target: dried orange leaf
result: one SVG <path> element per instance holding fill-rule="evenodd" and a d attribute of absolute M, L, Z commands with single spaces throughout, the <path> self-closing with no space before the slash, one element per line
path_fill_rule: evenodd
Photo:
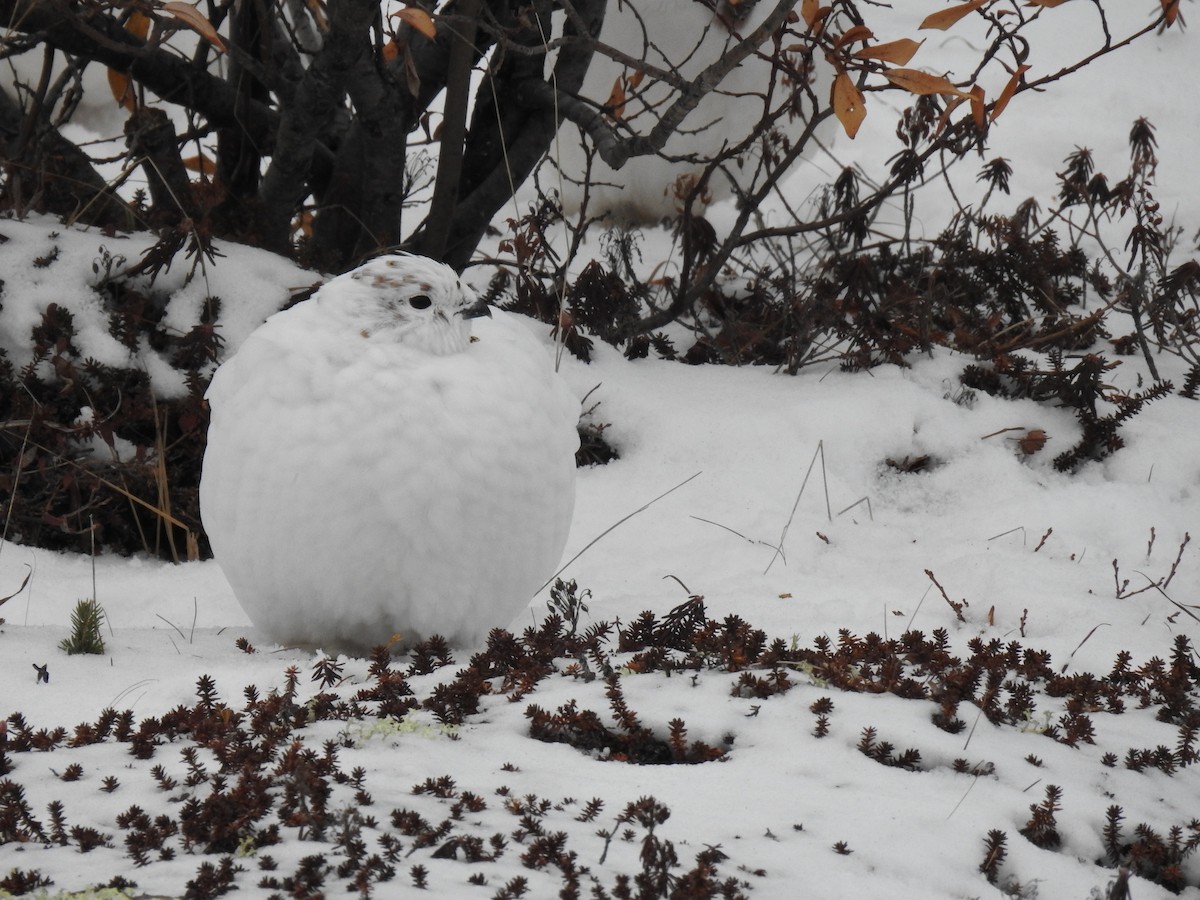
<path fill-rule="evenodd" d="M 919 42 L 909 39 L 900 39 L 857 50 L 853 55 L 858 58 L 867 59 L 878 59 L 899 66 L 907 65 L 924 41 Z"/>
<path fill-rule="evenodd" d="M 944 77 L 934 75 L 915 69 L 900 68 L 884 71 L 884 76 L 898 86 L 912 93 L 920 95 L 930 95 L 934 94 L 970 98 L 970 94 L 959 89 Z"/>
<path fill-rule="evenodd" d="M 1015 94 L 1023 74 L 1031 68 L 1027 65 L 1020 65 L 1013 74 L 998 97 L 991 114 L 992 121 L 999 117 Z"/>
<path fill-rule="evenodd" d="M 134 11 L 124 26 L 125 30 L 144 40 L 145 40 L 149 32 L 150 22 L 150 18 L 144 14 L 138 11 Z"/>
<path fill-rule="evenodd" d="M 945 107 L 933 129 L 934 135 L 939 135 L 943 133 L 951 119 L 952 115 L 955 111 L 964 101 L 962 97 L 950 97 L 947 101 Z"/>
<path fill-rule="evenodd" d="M 961 19 L 980 8 L 992 0 L 972 0 L 968 2 L 931 14 L 925 18 L 920 26 L 920 29 L 928 29 L 945 30 L 949 28 Z"/>
<path fill-rule="evenodd" d="M 801 8 L 801 15 L 807 25 L 811 30 L 818 17 L 818 13 L 820 4 L 818 0 L 803 0 Z"/>
<path fill-rule="evenodd" d="M 626 94 L 622 77 L 618 76 L 614 81 L 610 94 L 604 105 L 612 117 L 618 121 L 623 120 L 626 98 Z"/>
<path fill-rule="evenodd" d="M 1180 0 L 1161 0 L 1165 21 L 1168 26 L 1173 25 L 1179 14 Z"/>
<path fill-rule="evenodd" d="M 867 40 L 874 36 L 873 32 L 865 26 L 859 25 L 851 28 L 841 35 L 835 41 L 835 47 L 840 47 L 853 42 Z"/>
<path fill-rule="evenodd" d="M 970 98 L 972 116 L 978 129 L 981 131 L 985 130 L 987 122 L 985 103 L 985 91 L 980 85 L 974 85 L 969 92 Z"/>
<path fill-rule="evenodd" d="M 381 53 L 384 61 L 390 62 L 398 57 L 399 51 L 399 47 L 396 41 L 391 38 L 383 47 Z"/>
<path fill-rule="evenodd" d="M 125 74 L 109 67 L 107 71 L 108 82 L 113 96 L 119 106 L 132 113 L 136 108 L 137 102 L 131 79 Z"/>
<path fill-rule="evenodd" d="M 222 52 L 226 52 L 226 48 L 216 30 L 208 19 L 196 9 L 193 5 L 182 0 L 170 0 L 162 5 L 162 10 L 171 14 L 210 43 L 213 47 Z"/>
<path fill-rule="evenodd" d="M 627 80 L 627 86 L 631 89 L 637 89 L 642 83 L 646 76 L 645 70 L 637 69 Z"/>
<path fill-rule="evenodd" d="M 854 138 L 866 116 L 865 102 L 863 96 L 847 73 L 841 72 L 836 76 L 831 89 L 831 106 L 849 138 Z"/>
<path fill-rule="evenodd" d="M 436 26 L 430 15 L 424 10 L 417 7 L 407 7 L 391 14 L 399 18 L 405 23 L 431 40 L 436 39 Z"/>
<path fill-rule="evenodd" d="M 186 168 L 192 171 L 200 172 L 205 175 L 214 175 L 216 172 L 216 165 L 214 161 L 205 154 L 201 153 L 194 156 L 184 158 L 182 161 Z"/>
<path fill-rule="evenodd" d="M 131 112 L 136 109 L 137 100 L 131 80 L 128 75 L 115 69 L 109 68 L 106 73 L 112 94 L 118 105 Z M 143 40 L 147 37 L 150 25 L 150 18 L 138 11 L 134 11 L 124 25 L 125 30 Z"/>

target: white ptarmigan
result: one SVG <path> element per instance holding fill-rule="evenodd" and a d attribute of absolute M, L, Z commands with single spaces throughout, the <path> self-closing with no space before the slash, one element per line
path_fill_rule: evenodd
<path fill-rule="evenodd" d="M 490 315 L 450 268 L 426 258 L 400 254 L 380 257 L 323 285 L 311 298 L 266 320 L 216 372 L 208 392 L 211 420 L 200 488 L 201 514 L 214 554 L 245 611 L 265 636 L 283 643 L 362 651 L 401 635 L 403 646 L 436 633 L 458 646 L 478 645 L 493 627 L 507 627 L 554 571 L 565 543 L 573 507 L 579 402 L 555 372 L 550 354 L 515 316 L 498 311 Z"/>

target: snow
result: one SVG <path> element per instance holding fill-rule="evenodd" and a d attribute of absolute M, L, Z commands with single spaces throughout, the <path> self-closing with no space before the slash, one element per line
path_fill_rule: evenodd
<path fill-rule="evenodd" d="M 113 276 L 136 263 L 155 241 L 148 233 L 108 237 L 97 230 L 68 229 L 49 217 L 34 217 L 22 222 L 0 221 L 0 269 L 3 273 L 4 296 L 0 309 L 0 347 L 17 370 L 31 360 L 27 338 L 50 303 L 69 309 L 74 316 L 75 344 L 82 356 L 112 366 L 128 366 L 131 352 L 111 335 L 100 297 L 108 258 Z M 199 320 L 206 297 L 222 298 L 220 325 L 228 347 L 236 347 L 268 316 L 288 301 L 293 291 L 307 287 L 319 279 L 288 260 L 246 247 L 222 243 L 218 263 L 201 269 L 194 278 L 187 279 L 189 261 L 178 260 L 151 285 L 145 277 L 134 283 L 153 299 L 166 305 L 162 325 L 185 333 Z M 136 355 L 138 363 L 146 368 L 161 396 L 178 396 L 185 389 L 179 373 L 159 354 L 144 345 Z"/>
<path fill-rule="evenodd" d="M 957 656 L 975 636 L 1047 650 L 1055 671 L 1107 673 L 1123 649 L 1135 665 L 1169 656 L 1176 635 L 1200 641 L 1198 622 L 1155 589 L 1118 599 L 1113 563 L 1134 589 L 1168 574 L 1186 534 L 1200 525 L 1200 420 L 1195 403 L 1173 395 L 1151 404 L 1125 427 L 1126 448 L 1069 476 L 1050 463 L 1079 433 L 1068 410 L 978 395 L 973 405 L 956 403 L 964 357 L 945 352 L 857 375 L 814 366 L 789 379 L 761 369 L 693 368 L 651 359 L 631 362 L 600 343 L 590 366 L 565 357 L 561 372 L 579 396 L 590 392 L 621 460 L 579 472 L 576 509 L 564 561 L 587 549 L 563 574 L 592 592 L 581 627 L 653 610 L 661 617 L 692 593 L 703 595 L 712 620 L 731 614 L 804 649 L 821 635 L 946 631 Z M 616 872 L 637 872 L 644 827 L 627 843 L 614 821 L 627 804 L 651 795 L 672 812 L 654 834 L 673 843 L 685 869 L 706 845 L 728 854 L 719 873 L 745 881 L 751 897 L 991 897 L 1102 898 L 1116 872 L 1099 865 L 1106 808 L 1122 806 L 1127 836 L 1136 823 L 1186 826 L 1200 807 L 1194 767 L 1173 774 L 1101 764 L 1104 752 L 1177 744 L 1178 730 L 1148 709 L 1091 713 L 1096 743 L 1065 746 L 1041 733 L 1062 714 L 1062 701 L 1039 694 L 1037 712 L 1022 726 L 992 724 L 966 703 L 957 711 L 968 727 L 954 735 L 932 725 L 935 702 L 839 690 L 796 669 L 793 690 L 763 699 L 731 696 L 738 674 L 709 669 L 696 675 L 622 672 L 627 704 L 661 737 L 676 716 L 686 721 L 689 739 L 720 746 L 733 734 L 726 762 L 638 767 L 528 737 L 527 704 L 553 711 L 571 699 L 610 722 L 604 684 L 553 674 L 520 702 L 485 695 L 480 711 L 452 730 L 423 712 L 394 724 L 317 722 L 297 732 L 313 749 L 342 736 L 341 768 L 363 767 L 373 806 L 361 807 L 349 785 L 337 785 L 331 807 L 375 816 L 385 832 L 393 809 L 411 808 L 435 824 L 448 817 L 450 801 L 411 789 L 444 774 L 488 804 L 456 826 L 461 834 L 510 836 L 507 852 L 496 863 L 468 864 L 404 846 L 393 881 L 377 886 L 378 897 L 407 887 L 414 863 L 427 868 L 429 897 L 492 896 L 514 876 L 529 878 L 529 897 L 557 896 L 558 874 L 524 867 L 505 798 L 547 798 L 544 829 L 568 833 L 568 847 L 611 890 Z M 196 679 L 211 674 L 222 701 L 240 710 L 245 685 L 282 690 L 288 665 L 299 666 L 300 704 L 319 690 L 308 676 L 320 654 L 278 648 L 258 637 L 215 564 L 65 556 L 8 543 L 0 545 L 0 595 L 9 594 L 32 569 L 28 588 L 0 607 L 0 715 L 21 711 L 34 729 L 94 721 L 105 707 L 132 709 L 138 720 L 196 701 Z M 1159 126 L 1159 199 L 1191 229 L 1200 221 L 1200 184 L 1189 173 L 1200 125 L 1178 108 L 1180 87 L 1200 79 L 1200 59 L 1176 32 L 1101 65 L 1087 78 L 1011 108 L 1000 121 L 993 153 L 1013 157 L 1019 177 L 1013 196 L 1049 191 L 1063 156 L 1079 143 L 1103 147 L 1101 167 L 1123 168 L 1128 123 L 1145 113 Z M 138 761 L 123 742 L 8 756 L 34 815 L 46 822 L 48 802 L 62 800 L 68 822 L 113 835 L 113 847 L 81 852 L 32 843 L 0 845 L 0 872 L 37 869 L 60 890 L 80 890 L 123 874 L 145 895 L 180 896 L 207 857 L 187 853 L 137 869 L 125 855 L 116 816 L 133 805 L 177 817 L 186 788 L 160 791 L 148 770 L 159 763 L 182 784 L 187 772 L 179 740 Z M 2 222 L 0 341 L 18 365 L 19 341 L 49 301 L 70 306 L 89 354 L 125 359 L 95 314 L 91 261 L 102 243 L 134 259 L 147 244 L 67 231 L 46 221 Z M 222 244 L 223 258 L 187 287 L 177 269 L 160 280 L 173 326 L 188 328 L 207 293 L 223 297 L 223 331 L 230 349 L 310 275 L 263 253 Z M 292 874 L 304 855 L 342 853 L 284 826 L 285 843 L 235 856 L 239 897 L 269 896 L 259 878 Z M 94 594 L 108 614 L 104 657 L 68 657 L 58 650 L 76 601 Z M 1050 784 L 1063 788 L 1059 850 L 1037 848 L 1018 834 Z M 836 152 L 882 160 L 895 151 L 888 114 L 875 110 L 855 145 Z M 919 771 L 883 766 L 856 749 L 867 726 L 897 750 L 920 749 Z M 1200 572 L 1193 541 L 1166 593 L 1194 611 Z M 990 829 L 1008 833 L 998 885 L 989 884 L 979 870 Z M 1020 455 L 1007 428 L 1045 429 L 1051 443 L 1039 455 Z M 410 680 L 420 699 L 466 664 L 471 651 L 459 648 L 455 665 Z M 342 657 L 345 697 L 368 681 L 367 661 Z M 883 461 L 926 454 L 938 461 L 930 472 L 902 475 Z M 57 243 L 63 255 L 48 279 L 25 263 Z M 812 703 L 832 699 L 828 736 L 817 738 Z M 545 592 L 510 626 L 517 631 L 544 618 Z M 1136 900 L 1175 896 L 1156 884 L 1133 877 Z M 1112 380 L 1133 388 L 1140 362 L 1126 357 Z M 965 605 L 961 623 L 925 571 Z M 593 822 L 576 820 L 592 796 L 606 801 Z M 1183 864 L 1190 885 L 1200 883 L 1196 854 Z M 931 228 L 944 187 L 930 182 Z M 603 864 L 601 828 L 618 830 Z M 676 486 L 675 490 L 596 540 L 606 529 Z M 73 762 L 84 768 L 77 782 L 56 778 Z M 37 684 L 34 666 L 49 663 L 50 683 Z M 273 874 L 257 869 L 266 853 L 280 863 Z M 234 646 L 240 636 L 259 647 L 250 655 Z M 1068 3 L 1063 12 L 1084 15 L 1092 5 Z M 111 795 L 100 788 L 107 775 L 121 782 Z M 1062 29 L 1061 41 L 1075 41 L 1084 29 Z M 978 775 L 953 771 L 962 758 Z M 648 240 L 648 257 L 666 241 Z M 487 887 L 466 883 L 478 871 Z"/>

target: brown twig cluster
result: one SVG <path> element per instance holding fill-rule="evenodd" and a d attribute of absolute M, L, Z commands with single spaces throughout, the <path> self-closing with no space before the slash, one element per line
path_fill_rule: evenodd
<path fill-rule="evenodd" d="M 198 323 L 183 335 L 164 326 L 165 300 L 126 274 L 113 273 L 124 265 L 102 246 L 95 263 L 96 287 L 109 306 L 109 333 L 133 352 L 145 342 L 166 354 L 183 375 L 188 389 L 183 397 L 168 400 L 157 397 L 146 371 L 132 356 L 128 367 L 106 365 L 84 356 L 77 346 L 75 320 L 68 309 L 51 304 L 28 336 L 32 359 L 17 371 L 0 351 L 0 451 L 10 492 L 7 539 L 50 548 L 87 552 L 102 546 L 124 553 L 143 552 L 179 561 L 199 556 L 201 534 L 197 494 L 208 414 L 202 397 L 209 381 L 205 372 L 217 358 L 222 339 L 215 327 L 221 302 L 210 296 Z M 54 267 L 56 255 L 45 256 L 45 267 Z"/>

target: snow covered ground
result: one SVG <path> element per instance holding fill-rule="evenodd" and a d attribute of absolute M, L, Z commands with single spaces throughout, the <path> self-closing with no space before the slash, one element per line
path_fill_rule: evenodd
<path fill-rule="evenodd" d="M 562 373 L 581 396 L 588 392 L 622 457 L 608 466 L 582 470 L 568 559 L 620 519 L 682 484 L 591 546 L 563 574 L 591 592 L 580 628 L 653 610 L 660 618 L 693 594 L 703 595 L 711 620 L 735 615 L 798 649 L 822 637 L 947 630 L 950 652 L 964 658 L 974 637 L 1047 651 L 1054 672 L 1108 674 L 1122 650 L 1136 669 L 1155 656 L 1169 661 L 1177 636 L 1200 641 L 1200 562 L 1189 544 L 1168 587 L 1118 598 L 1114 564 L 1133 590 L 1168 576 L 1188 532 L 1200 529 L 1200 406 L 1174 395 L 1151 404 L 1124 429 L 1127 448 L 1070 476 L 1054 471 L 1050 460 L 1079 435 L 1072 414 L 1045 404 L 979 397 L 963 405 L 957 376 L 969 359 L 946 352 L 858 375 L 813 367 L 790 379 L 759 369 L 693 368 L 652 359 L 630 362 L 600 344 L 590 366 L 567 357 Z M 527 897 L 559 896 L 561 868 L 530 866 L 537 831 L 567 834 L 564 845 L 611 895 L 619 874 L 643 871 L 639 853 L 672 842 L 684 872 L 706 847 L 720 847 L 719 876 L 755 897 L 1104 897 L 1117 871 L 1102 865 L 1106 809 L 1122 807 L 1126 843 L 1139 823 L 1199 841 L 1200 789 L 1194 765 L 1174 772 L 1107 764 L 1103 754 L 1180 744 L 1180 730 L 1130 701 L 1122 714 L 1088 709 L 1096 741 L 1071 747 L 1045 734 L 1064 714 L 1063 699 L 1037 694 L 1035 714 L 1021 724 L 995 725 L 964 703 L 957 734 L 935 727 L 936 702 L 838 690 L 804 665 L 788 669 L 793 689 L 767 697 L 733 696 L 737 672 L 635 673 L 610 646 L 626 701 L 642 723 L 665 740 L 671 719 L 685 720 L 688 739 L 726 750 L 725 759 L 692 765 L 634 765 L 529 737 L 528 705 L 554 711 L 572 699 L 614 727 L 604 683 L 554 673 L 516 702 L 495 693 L 455 728 L 421 711 L 396 724 L 318 720 L 294 733 L 318 753 L 333 740 L 342 772 L 361 767 L 361 784 L 338 784 L 329 802 L 344 832 L 359 828 L 369 856 L 398 839 L 394 878 L 375 887 L 375 896 L 399 896 L 422 880 L 428 897 L 519 896 L 512 879 L 528 878 Z M 28 587 L 0 608 L 0 716 L 20 712 L 33 730 L 96 721 L 103 709 L 132 709 L 136 722 L 197 701 L 197 679 L 210 675 L 221 702 L 241 711 L 249 684 L 263 696 L 286 687 L 288 666 L 299 667 L 298 706 L 321 690 L 309 677 L 318 655 L 261 644 L 215 564 L 62 556 L 5 542 L 0 549 L 0 595 L 12 593 L 31 570 Z M 217 796 L 213 743 L 198 751 L 211 779 L 188 786 L 187 740 L 181 738 L 138 760 L 123 741 L 6 755 L 32 816 L 50 830 L 52 801 L 62 802 L 67 845 L 10 841 L 0 846 L 0 873 L 35 870 L 53 881 L 51 893 L 130 879 L 130 895 L 181 896 L 205 864 L 232 856 L 239 897 L 299 893 L 304 857 L 323 854 L 335 868 L 353 856 L 347 845 L 281 822 L 282 843 L 206 856 L 187 852 L 179 836 L 164 838 L 174 857 L 135 867 L 118 817 L 132 806 L 177 820 L 190 799 Z M 1144 113 L 1160 127 L 1159 199 L 1192 229 L 1200 222 L 1200 188 L 1189 172 L 1200 123 L 1184 87 L 1200 79 L 1190 35 L 1169 34 L 1002 118 L 995 153 L 1011 157 L 1023 179 L 1014 194 L 1049 190 L 1062 157 L 1076 145 L 1097 145 L 1120 171 L 1129 122 Z M 0 221 L 4 347 L 51 298 L 84 313 L 91 259 L 110 239 Z M 225 247 L 206 292 L 246 298 L 229 340 L 311 276 L 259 253 Z M 108 615 L 104 656 L 67 656 L 58 650 L 76 601 L 94 592 Z M 1061 788 L 1057 848 L 1037 846 L 1020 834 L 1051 785 Z M 444 851 L 448 834 L 508 841 L 498 860 L 476 863 Z M 889 117 L 873 114 L 850 154 L 888 156 Z M 921 760 L 906 769 L 860 751 L 865 728 Z M 346 699 L 373 680 L 366 660 L 346 659 L 332 692 Z M 461 648 L 453 665 L 409 679 L 418 700 L 452 679 L 471 654 Z M 18 264 L 51 240 L 64 249 L 51 282 Z M 1044 429 L 1051 443 L 1032 457 L 1018 452 L 1008 428 Z M 980 871 L 991 830 L 1007 834 L 994 885 Z M 409 809 L 447 830 L 426 847 L 397 809 Z M 652 828 L 625 810 L 651 795 L 671 813 Z M 1200 897 L 1200 853 L 1183 859 L 1184 897 Z M 884 462 L 928 454 L 938 463 L 926 473 L 902 474 Z M 82 853 L 73 825 L 110 836 L 111 844 Z M 1164 887 L 1133 877 L 1135 900 L 1173 896 Z M 1133 390 L 1141 370 L 1126 357 L 1111 381 Z M 204 294 L 191 287 L 175 295 L 184 322 Z M 547 610 L 544 593 L 511 629 L 538 624 Z M 811 707 L 823 697 L 833 701 L 824 737 Z M 328 872 L 324 890 L 340 894 L 351 876 Z M 0 828 L 18 805 L 8 792 L 0 800 Z M 963 607 L 961 620 L 925 570 Z M 234 644 L 242 636 L 258 647 L 251 655 Z M 102 322 L 91 339 L 105 353 Z M 1181 367 L 1160 361 L 1177 384 Z"/>

